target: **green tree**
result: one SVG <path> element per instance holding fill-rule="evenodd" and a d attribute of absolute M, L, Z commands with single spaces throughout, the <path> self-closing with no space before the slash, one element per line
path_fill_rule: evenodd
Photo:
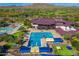
<path fill-rule="evenodd" d="M 64 39 L 66 40 L 70 40 L 70 38 L 71 38 L 69 34 L 65 34 L 67 35 L 64 35 Z"/>
<path fill-rule="evenodd" d="M 76 37 L 79 38 L 79 32 L 76 32 Z"/>
<path fill-rule="evenodd" d="M 71 39 L 71 36 L 69 34 L 65 34 L 67 35 L 64 35 L 64 39 L 68 41 L 67 42 L 68 44 Z"/>
<path fill-rule="evenodd" d="M 79 52 L 79 41 L 77 40 L 72 40 L 72 44 Z"/>

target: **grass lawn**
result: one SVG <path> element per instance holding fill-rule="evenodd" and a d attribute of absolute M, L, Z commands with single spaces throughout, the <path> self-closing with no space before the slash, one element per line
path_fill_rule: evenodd
<path fill-rule="evenodd" d="M 77 51 L 78 57 L 79 55 L 79 51 Z"/>
<path fill-rule="evenodd" d="M 18 37 L 24 34 L 24 32 L 18 32 L 12 35 L 15 37 Z"/>
<path fill-rule="evenodd" d="M 73 55 L 73 54 L 72 50 L 68 50 L 66 47 L 66 45 L 62 45 L 61 47 L 62 48 L 58 50 L 55 45 L 55 48 L 54 46 L 55 52 L 56 54 L 64 56 L 69 56 Z"/>
<path fill-rule="evenodd" d="M 10 48 L 15 47 L 13 46 L 17 43 L 8 42 L 7 44 Z"/>

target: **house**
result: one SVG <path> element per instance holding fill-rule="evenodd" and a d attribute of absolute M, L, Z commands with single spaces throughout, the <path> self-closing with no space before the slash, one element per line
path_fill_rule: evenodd
<path fill-rule="evenodd" d="M 49 19 L 33 19 L 32 22 L 32 26 L 35 28 L 41 29 L 45 29 L 54 28 L 55 26 L 55 22 L 53 20 Z"/>

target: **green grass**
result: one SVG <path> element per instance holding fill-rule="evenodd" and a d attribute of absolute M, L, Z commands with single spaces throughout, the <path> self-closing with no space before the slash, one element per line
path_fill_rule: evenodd
<path fill-rule="evenodd" d="M 12 35 L 15 37 L 18 37 L 24 34 L 24 32 L 18 32 Z"/>
<path fill-rule="evenodd" d="M 17 43 L 8 42 L 7 44 L 10 48 L 15 47 L 13 46 Z"/>
<path fill-rule="evenodd" d="M 55 51 L 55 55 L 56 54 L 64 56 L 69 56 L 73 55 L 73 54 L 72 50 L 68 50 L 66 47 L 66 45 L 61 46 L 61 49 L 59 50 L 56 49 L 56 47 L 54 47 Z"/>
<path fill-rule="evenodd" d="M 79 51 L 77 51 L 78 57 L 79 55 Z"/>

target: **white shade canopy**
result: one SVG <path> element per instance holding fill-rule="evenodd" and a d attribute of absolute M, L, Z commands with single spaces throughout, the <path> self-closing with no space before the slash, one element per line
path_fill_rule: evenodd
<path fill-rule="evenodd" d="M 54 39 L 52 38 L 46 38 L 46 41 L 54 41 Z"/>
<path fill-rule="evenodd" d="M 59 46 L 56 47 L 57 49 L 61 49 L 61 47 Z"/>

